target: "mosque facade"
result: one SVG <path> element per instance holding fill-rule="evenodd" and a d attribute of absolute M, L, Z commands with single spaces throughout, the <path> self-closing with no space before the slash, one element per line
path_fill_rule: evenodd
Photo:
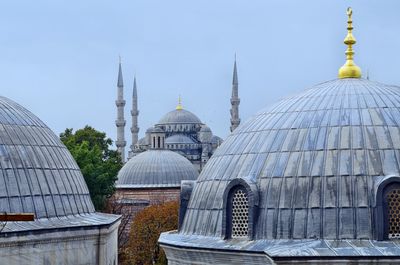
<path fill-rule="evenodd" d="M 352 10 L 348 9 L 348 33 L 344 42 L 347 46 L 346 63 L 339 69 L 339 78 L 316 85 L 296 95 L 286 98 L 259 112 L 232 132 L 215 152 L 196 180 L 182 187 L 179 230 L 161 234 L 159 241 L 171 265 L 208 264 L 337 264 L 400 264 L 399 238 L 400 184 L 400 87 L 362 79 L 361 70 L 354 62 L 353 44 L 357 43 L 352 33 Z"/>
<path fill-rule="evenodd" d="M 0 211 L 2 215 L 19 214 L 34 214 L 34 221 L 19 222 L 15 221 L 0 222 L 0 264 L 15 265 L 25 264 L 88 265 L 92 264 L 113 265 L 118 263 L 117 239 L 120 216 L 95 212 L 86 183 L 78 166 L 67 149 L 56 135 L 36 116 L 20 105 L 5 97 L 0 97 Z"/>
<path fill-rule="evenodd" d="M 133 84 L 131 114 L 131 120 L 132 124 L 130 129 L 131 135 L 131 144 L 128 153 L 128 159 L 129 159 L 145 151 L 152 149 L 156 145 L 160 148 L 173 151 L 187 158 L 196 168 L 200 172 L 216 149 L 222 142 L 221 138 L 213 134 L 211 129 L 205 124 L 193 113 L 183 108 L 180 97 L 177 107 L 173 110 L 167 113 L 153 126 L 147 129 L 144 137 L 139 139 L 138 134 L 139 132 L 138 119 L 139 112 L 138 107 L 138 98 L 136 77 Z M 124 133 L 126 122 L 124 115 L 125 100 L 124 99 L 124 88 L 121 63 L 119 65 L 117 88 L 117 98 L 116 102 L 117 112 L 117 118 L 116 122 L 117 132 L 117 138 L 115 142 L 123 160 L 125 163 L 125 150 L 126 142 Z M 239 107 L 240 101 L 238 93 L 238 78 L 236 60 L 235 58 L 232 85 L 231 108 L 230 112 L 231 118 L 230 122 L 232 131 L 240 124 L 239 111 Z"/>

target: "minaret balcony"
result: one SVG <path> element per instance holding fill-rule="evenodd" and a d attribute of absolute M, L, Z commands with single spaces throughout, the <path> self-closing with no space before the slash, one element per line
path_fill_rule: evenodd
<path fill-rule="evenodd" d="M 136 111 L 132 110 L 131 111 L 131 115 L 134 116 L 138 116 L 139 115 L 139 111 L 137 109 Z"/>
<path fill-rule="evenodd" d="M 115 123 L 117 127 L 122 127 L 126 125 L 126 121 L 124 120 L 116 120 Z"/>
<path fill-rule="evenodd" d="M 131 127 L 131 132 L 134 133 L 138 133 L 139 131 L 139 127 Z"/>
<path fill-rule="evenodd" d="M 121 141 L 117 140 L 116 142 L 115 140 L 115 145 L 118 147 L 125 147 L 126 145 L 126 141 Z"/>
<path fill-rule="evenodd" d="M 125 100 L 116 100 L 115 103 L 117 107 L 121 107 L 125 106 L 126 102 Z"/>
<path fill-rule="evenodd" d="M 240 99 L 238 98 L 231 98 L 230 102 L 231 100 L 231 104 L 236 105 L 234 104 L 239 104 L 240 103 Z"/>

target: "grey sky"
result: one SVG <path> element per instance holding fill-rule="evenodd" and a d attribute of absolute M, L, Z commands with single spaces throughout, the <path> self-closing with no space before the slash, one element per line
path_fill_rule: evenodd
<path fill-rule="evenodd" d="M 194 113 L 218 135 L 224 138 L 228 135 L 231 85 L 234 53 L 237 52 L 241 117 L 243 121 L 262 108 L 288 95 L 302 90 L 314 84 L 336 78 L 338 68 L 345 62 L 343 39 L 346 34 L 346 7 L 353 6 L 354 34 L 357 39 L 355 61 L 362 68 L 364 76 L 369 69 L 370 79 L 391 84 L 400 84 L 400 1 L 310 1 L 268 1 L 264 0 L 256 1 L 212 0 L 204 1 L 87 1 L 1 1 L 0 6 L 0 80 L 1 94 L 18 102 L 36 114 L 58 134 L 69 126 L 76 129 L 88 124 L 105 132 L 114 139 L 116 134 L 115 124 L 116 114 L 115 104 L 118 55 L 122 55 L 126 105 L 125 113 L 127 124 L 126 133 L 129 147 L 130 108 L 133 79 L 135 72 L 137 77 L 140 114 L 139 118 L 140 136 L 165 113 L 175 108 L 179 93 L 182 97 L 184 107 Z"/>

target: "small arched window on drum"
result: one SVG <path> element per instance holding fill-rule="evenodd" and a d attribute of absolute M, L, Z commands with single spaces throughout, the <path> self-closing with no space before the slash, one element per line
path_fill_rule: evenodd
<path fill-rule="evenodd" d="M 397 189 L 391 189 L 386 195 L 387 206 L 386 211 L 387 209 L 387 220 L 388 234 L 388 238 L 391 239 L 396 238 L 396 239 L 400 238 L 400 188 L 395 188 Z"/>
<path fill-rule="evenodd" d="M 232 197 L 232 212 L 231 210 L 232 216 L 231 222 L 232 220 L 231 227 L 231 237 L 236 238 L 247 237 L 249 228 L 249 204 L 248 197 L 246 193 L 243 189 L 239 188 L 234 193 Z"/>

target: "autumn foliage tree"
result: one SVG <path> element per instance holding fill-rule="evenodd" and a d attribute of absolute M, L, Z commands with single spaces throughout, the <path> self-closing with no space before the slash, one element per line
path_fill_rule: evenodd
<path fill-rule="evenodd" d="M 176 230 L 178 226 L 178 214 L 179 204 L 175 200 L 174 202 L 167 202 L 163 204 L 150 206 L 138 213 L 135 217 L 131 226 L 129 249 L 130 256 L 129 260 L 129 264 L 140 265 L 167 264 L 167 260 L 164 252 L 158 244 L 158 239 L 161 233 L 167 231 Z"/>

